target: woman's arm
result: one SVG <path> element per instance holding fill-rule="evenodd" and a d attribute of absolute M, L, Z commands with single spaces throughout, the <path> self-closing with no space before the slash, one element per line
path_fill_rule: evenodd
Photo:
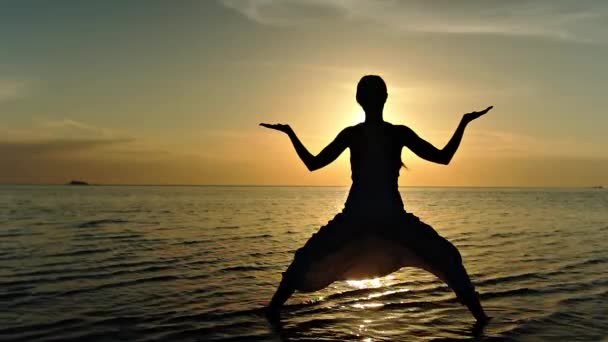
<path fill-rule="evenodd" d="M 462 139 L 466 126 L 472 121 L 487 113 L 494 106 L 491 106 L 482 111 L 464 114 L 462 119 L 451 138 L 444 148 L 440 150 L 428 142 L 421 138 L 412 130 L 405 126 L 399 126 L 401 130 L 401 135 L 403 139 L 403 145 L 407 147 L 420 157 L 426 160 L 444 165 L 448 165 L 456 152 Z"/>
<path fill-rule="evenodd" d="M 260 126 L 280 131 L 287 134 L 291 141 L 298 155 L 310 172 L 324 167 L 334 161 L 348 146 L 348 128 L 339 133 L 337 137 L 316 156 L 312 155 L 301 142 L 289 125 L 279 124 L 269 124 L 261 123 Z"/>

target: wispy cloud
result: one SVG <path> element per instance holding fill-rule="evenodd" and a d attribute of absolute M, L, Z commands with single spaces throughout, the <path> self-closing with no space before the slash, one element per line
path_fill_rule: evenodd
<path fill-rule="evenodd" d="M 56 140 L 60 141 L 73 140 L 133 140 L 130 136 L 118 131 L 97 126 L 68 118 L 54 120 L 40 119 L 35 120 L 26 127 L 0 127 L 0 140 L 13 142 L 36 141 L 52 141 Z"/>
<path fill-rule="evenodd" d="M 140 139 L 111 137 L 106 134 L 99 135 L 99 130 L 92 126 L 67 121 L 62 124 L 54 122 L 46 126 L 64 129 L 69 128 L 92 132 L 91 138 L 71 136 L 62 138 L 57 135 L 32 135 L 33 131 L 28 131 L 26 135 L 13 135 L 14 140 L 8 140 L 0 134 L 0 184 L 32 184 L 65 183 L 72 179 L 82 179 L 93 183 L 110 184 L 170 184 L 233 183 L 238 182 L 247 163 L 222 160 L 210 160 L 204 157 L 179 151 L 168 151 Z"/>
<path fill-rule="evenodd" d="M 588 0 L 571 1 L 553 0 L 516 0 L 512 1 L 492 0 L 446 1 L 413 0 L 409 1 L 379 0 L 221 0 L 222 4 L 261 24 L 279 26 L 307 25 L 316 24 L 328 19 L 349 21 L 355 24 L 366 22 L 400 32 L 415 32 L 461 34 L 484 34 L 548 38 L 562 40 L 592 43 L 606 42 L 608 31 L 605 21 L 608 16 L 608 2 Z"/>
<path fill-rule="evenodd" d="M 24 93 L 26 89 L 27 82 L 23 80 L 9 79 L 0 79 L 0 103 L 9 100 L 21 97 Z"/>
<path fill-rule="evenodd" d="M 66 118 L 65 119 L 50 121 L 43 121 L 39 123 L 39 127 L 52 134 L 52 136 L 59 137 L 66 139 L 80 139 L 85 138 L 108 139 L 116 139 L 120 134 L 112 130 L 92 125 L 82 122 Z"/>
<path fill-rule="evenodd" d="M 0 152 L 3 156 L 8 158 L 18 156 L 30 158 L 45 156 L 68 156 L 84 152 L 88 153 L 97 152 L 111 146 L 121 145 L 132 141 L 125 139 L 57 139 L 53 140 L 38 140 L 24 141 L 0 142 Z"/>
<path fill-rule="evenodd" d="M 18 156 L 72 156 L 76 155 L 85 156 L 94 156 L 102 154 L 120 155 L 131 151 L 144 149 L 146 145 L 141 140 L 120 132 L 70 119 L 65 118 L 58 120 L 36 120 L 30 126 L 21 128 L 15 127 L 6 127 L 0 128 L 0 151 L 5 156 L 11 155 Z"/>
<path fill-rule="evenodd" d="M 164 148 L 157 143 L 141 137 L 136 137 L 117 130 L 94 125 L 80 121 L 67 118 L 55 120 L 36 120 L 29 126 L 25 128 L 7 127 L 0 127 L 0 154 L 7 158 L 45 158 L 49 157 L 62 159 L 62 158 L 83 160 L 94 159 L 100 161 L 118 160 L 134 162 L 144 160 L 148 161 L 162 159 L 178 154 Z"/>

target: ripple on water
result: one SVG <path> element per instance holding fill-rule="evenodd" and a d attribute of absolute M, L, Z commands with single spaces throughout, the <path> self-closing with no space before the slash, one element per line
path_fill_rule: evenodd
<path fill-rule="evenodd" d="M 100 219 L 96 220 L 93 220 L 84 222 L 77 225 L 76 227 L 81 228 L 92 228 L 106 225 L 121 224 L 128 223 L 128 221 L 123 219 Z"/>

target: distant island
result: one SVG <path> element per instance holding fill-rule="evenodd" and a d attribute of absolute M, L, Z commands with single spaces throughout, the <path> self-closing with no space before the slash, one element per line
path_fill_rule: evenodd
<path fill-rule="evenodd" d="M 77 180 L 73 180 L 69 182 L 68 185 L 77 185 L 81 186 L 86 185 L 84 186 L 89 185 L 90 185 L 89 183 L 82 181 Z"/>

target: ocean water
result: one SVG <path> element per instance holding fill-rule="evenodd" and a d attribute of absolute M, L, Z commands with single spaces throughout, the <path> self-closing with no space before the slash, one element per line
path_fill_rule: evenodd
<path fill-rule="evenodd" d="M 458 246 L 492 322 L 478 330 L 467 310 L 456 301 L 452 291 L 429 274 L 417 269 L 403 269 L 386 277 L 362 281 L 338 282 L 320 292 L 294 295 L 285 308 L 280 324 L 270 324 L 259 311 L 272 295 L 295 250 L 342 208 L 348 189 L 341 187 L 137 187 L 1 186 L 0 191 L 0 341 L 282 341 L 416 341 L 423 340 L 608 341 L 608 191 L 597 189 L 434 188 L 401 188 L 407 208 Z"/>

